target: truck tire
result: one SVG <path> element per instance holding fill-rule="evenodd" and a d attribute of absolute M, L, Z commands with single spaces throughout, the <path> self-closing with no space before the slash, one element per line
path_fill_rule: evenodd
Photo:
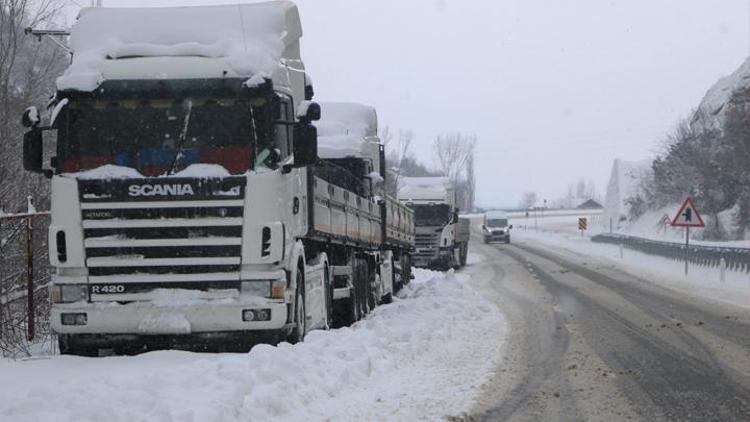
<path fill-rule="evenodd" d="M 368 305 L 370 293 L 370 283 L 366 261 L 363 259 L 358 259 L 358 277 L 359 299 L 360 318 L 364 318 L 369 312 L 369 307 Z"/>
<path fill-rule="evenodd" d="M 330 270 L 328 265 L 325 265 L 324 270 L 325 308 L 326 320 L 325 325 L 325 329 L 328 330 L 332 325 L 334 320 L 333 311 L 333 288 L 332 281 L 330 275 Z"/>
<path fill-rule="evenodd" d="M 460 259 L 460 265 L 461 267 L 465 267 L 467 262 L 468 252 L 468 243 L 464 243 L 461 248 Z"/>
<path fill-rule="evenodd" d="M 388 293 L 382 297 L 382 304 L 388 304 L 392 303 L 393 299 L 393 292 L 395 292 L 397 288 L 396 283 L 397 278 L 395 272 L 394 261 L 392 257 L 390 259 L 391 277 L 391 281 L 392 291 Z"/>
<path fill-rule="evenodd" d="M 380 299 L 378 296 L 378 291 L 375 287 L 377 276 L 376 269 L 374 265 L 370 265 L 370 260 L 364 260 L 366 272 L 367 298 L 368 313 L 375 309 Z"/>
<path fill-rule="evenodd" d="M 404 286 L 410 283 L 412 276 L 412 269 L 411 258 L 409 254 L 404 254 L 402 262 L 402 283 Z"/>
<path fill-rule="evenodd" d="M 299 268 L 297 272 L 296 281 L 296 290 L 294 310 L 294 319 L 293 321 L 294 325 L 288 337 L 288 342 L 293 344 L 302 342 L 304 339 L 306 328 L 306 314 L 304 288 L 304 278 L 302 274 L 304 268 Z"/>

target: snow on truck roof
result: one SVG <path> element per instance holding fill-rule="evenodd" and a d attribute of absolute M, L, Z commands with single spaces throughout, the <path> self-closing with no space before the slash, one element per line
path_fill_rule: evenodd
<path fill-rule="evenodd" d="M 502 211 L 489 211 L 485 212 L 485 218 L 488 219 L 508 219 L 508 215 L 506 212 Z"/>
<path fill-rule="evenodd" d="M 300 60 L 299 39 L 302 35 L 301 23 L 296 5 L 289 1 L 274 1 L 262 3 L 189 7 L 103 8 L 86 8 L 82 10 L 71 31 L 70 46 L 73 56 L 71 65 L 57 81 L 57 89 L 63 90 L 93 91 L 106 79 L 148 79 L 171 78 L 249 77 L 255 75 L 269 76 L 279 68 L 282 58 L 288 60 Z"/>
<path fill-rule="evenodd" d="M 448 177 L 404 177 L 399 180 L 398 196 L 399 200 L 434 201 L 444 201 L 449 197 L 450 193 L 453 188 L 452 183 Z"/>
<path fill-rule="evenodd" d="M 370 157 L 378 151 L 380 140 L 377 134 L 377 114 L 374 108 L 362 104 L 338 102 L 321 102 L 321 119 L 314 123 L 318 131 L 318 155 L 324 159 L 333 159 L 351 157 L 359 158 Z"/>

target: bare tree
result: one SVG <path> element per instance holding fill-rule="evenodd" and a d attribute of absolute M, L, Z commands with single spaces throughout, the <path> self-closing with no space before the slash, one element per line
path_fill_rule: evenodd
<path fill-rule="evenodd" d="M 472 154 L 469 158 L 466 171 L 467 175 L 468 199 L 468 206 L 467 211 L 473 211 L 474 209 L 475 201 L 476 183 L 474 163 L 474 155 Z"/>
<path fill-rule="evenodd" d="M 520 204 L 519 204 L 522 209 L 528 209 L 536 205 L 538 198 L 537 199 L 537 194 L 534 192 L 528 191 L 523 193 L 522 198 Z"/>
<path fill-rule="evenodd" d="M 36 206 L 46 209 L 49 205 L 49 183 L 43 177 L 26 173 L 21 166 L 23 128 L 20 123 L 20 117 L 25 107 L 32 105 L 43 107 L 53 90 L 55 77 L 61 73 L 65 64 L 66 53 L 47 40 L 40 41 L 24 34 L 25 27 L 52 27 L 65 2 L 56 0 L 1 0 L 0 5 L 0 140 L 4 143 L 0 149 L 0 210 L 7 212 L 25 211 L 27 195 L 33 194 Z M 29 346 L 24 336 L 26 321 L 24 305 L 25 291 L 23 286 L 26 263 L 24 225 L 19 223 L 5 222 L 0 229 L 0 354 L 11 355 L 28 354 Z M 47 293 L 44 287 L 49 278 L 46 237 L 47 221 L 36 219 L 33 232 L 35 275 L 34 280 L 39 289 L 34 295 L 37 311 L 36 330 L 41 334 L 49 333 L 47 322 Z M 53 147 L 53 143 L 47 143 L 47 151 Z"/>
<path fill-rule="evenodd" d="M 455 183 L 457 189 L 458 203 L 461 209 L 469 210 L 473 208 L 473 182 L 469 182 L 473 175 L 469 175 L 468 164 L 472 161 L 477 140 L 476 136 L 472 135 L 466 135 L 458 132 L 437 137 L 434 142 L 434 148 L 439 169 Z M 473 172 L 473 161 L 471 164 L 471 172 Z"/>
<path fill-rule="evenodd" d="M 387 160 L 389 176 L 386 182 L 386 192 L 395 196 L 400 177 L 410 176 L 408 167 L 412 164 L 413 160 L 410 156 L 412 142 L 414 138 L 414 132 L 408 129 L 404 130 L 399 129 L 397 138 L 394 141 L 394 136 L 389 126 L 384 126 L 380 134 L 381 139 L 386 149 Z"/>
<path fill-rule="evenodd" d="M 459 180 L 465 170 L 470 157 L 473 155 L 477 139 L 475 135 L 465 135 L 457 132 L 450 134 L 439 136 L 434 140 L 434 145 L 438 166 L 446 176 L 455 181 Z"/>

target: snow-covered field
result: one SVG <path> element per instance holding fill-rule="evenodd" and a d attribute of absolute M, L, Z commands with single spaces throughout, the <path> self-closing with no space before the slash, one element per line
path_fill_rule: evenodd
<path fill-rule="evenodd" d="M 16 361 L 0 360 L 0 421 L 161 421 L 370 420 L 436 420 L 468 411 L 481 387 L 490 377 L 501 358 L 501 349 L 506 333 L 505 322 L 498 310 L 469 286 L 468 276 L 417 271 L 415 280 L 401 292 L 394 303 L 377 308 L 369 317 L 350 328 L 311 332 L 304 342 L 296 345 L 258 346 L 248 354 L 202 354 L 174 351 L 153 352 L 134 357 L 85 358 L 65 356 L 49 356 Z"/>
<path fill-rule="evenodd" d="M 691 265 L 688 276 L 684 276 L 684 262 L 649 255 L 628 249 L 623 249 L 621 258 L 619 246 L 607 244 L 591 242 L 588 236 L 583 237 L 568 230 L 553 229 L 559 225 L 550 221 L 551 226 L 539 231 L 527 230 L 514 231 L 515 240 L 547 245 L 588 256 L 592 263 L 597 261 L 604 265 L 613 265 L 640 277 L 663 286 L 696 295 L 730 303 L 740 306 L 750 308 L 750 275 L 740 271 L 727 271 L 724 283 L 720 279 L 719 269 Z"/>

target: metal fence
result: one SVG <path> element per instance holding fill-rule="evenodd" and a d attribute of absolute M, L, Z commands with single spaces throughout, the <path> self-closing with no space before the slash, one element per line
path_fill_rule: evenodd
<path fill-rule="evenodd" d="M 686 249 L 686 245 L 677 243 L 660 241 L 637 237 L 615 234 L 599 234 L 590 238 L 593 242 L 613 244 L 647 254 L 660 256 L 679 261 L 683 261 L 687 258 L 688 262 L 695 265 L 709 267 L 719 267 L 723 258 L 727 269 L 738 271 L 750 272 L 750 248 L 740 248 L 694 245 L 689 245 Z"/>

